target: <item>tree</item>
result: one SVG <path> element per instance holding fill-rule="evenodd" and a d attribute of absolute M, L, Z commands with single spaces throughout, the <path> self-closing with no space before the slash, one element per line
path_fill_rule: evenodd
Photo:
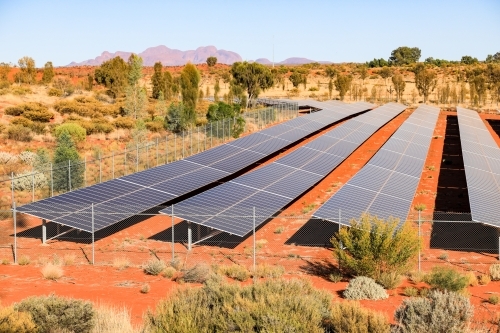
<path fill-rule="evenodd" d="M 93 87 L 93 83 L 94 79 L 93 75 L 89 73 L 87 77 L 87 85 L 86 89 L 89 91 L 91 91 Z"/>
<path fill-rule="evenodd" d="M 143 62 L 142 58 L 132 53 L 128 60 L 128 85 L 126 89 L 125 110 L 126 114 L 136 119 L 140 117 L 145 109 L 147 105 L 147 98 L 146 93 L 144 88 L 139 85 L 139 80 L 143 77 L 142 70 L 142 66 Z"/>
<path fill-rule="evenodd" d="M 378 59 L 374 58 L 373 60 L 366 63 L 366 65 L 370 68 L 382 67 L 390 65 L 389 64 L 389 62 L 386 62 L 388 61 L 382 58 Z"/>
<path fill-rule="evenodd" d="M 160 91 L 159 96 L 155 105 L 155 113 L 161 116 L 166 116 L 168 108 L 162 91 Z"/>
<path fill-rule="evenodd" d="M 332 79 L 337 75 L 338 71 L 332 66 L 327 66 L 325 69 L 325 75 L 330 79 Z"/>
<path fill-rule="evenodd" d="M 191 63 L 187 63 L 183 69 L 181 73 L 180 81 L 181 87 L 182 99 L 186 114 L 187 118 L 185 119 L 190 122 L 194 122 L 196 117 L 195 111 L 198 98 L 198 94 L 199 84 L 201 77 L 199 72 L 197 68 Z"/>
<path fill-rule="evenodd" d="M 172 99 L 174 91 L 173 90 L 173 84 L 174 86 L 173 78 L 170 72 L 169 71 L 165 71 L 163 77 L 164 75 L 164 81 L 165 87 L 164 96 L 166 100 L 168 100 Z"/>
<path fill-rule="evenodd" d="M 206 62 L 209 67 L 214 67 L 217 62 L 217 58 L 213 56 L 211 56 L 207 58 Z"/>
<path fill-rule="evenodd" d="M 115 98 L 121 95 L 125 89 L 127 85 L 129 69 L 127 64 L 122 58 L 118 56 L 105 62 L 99 67 L 95 69 L 94 78 L 97 84 L 104 85 L 108 90 L 109 95 Z"/>
<path fill-rule="evenodd" d="M 2 62 L 0 64 L 0 82 L 4 82 L 8 81 L 8 75 L 11 69 L 11 68 L 10 64 Z"/>
<path fill-rule="evenodd" d="M 385 221 L 364 213 L 358 221 L 354 219 L 350 221 L 350 227 L 341 227 L 340 229 L 331 240 L 334 250 L 334 255 L 338 258 L 342 270 L 349 274 L 357 276 L 365 276 L 378 280 L 382 274 L 390 272 L 400 274 L 405 273 L 411 264 L 411 260 L 415 258 L 420 247 L 420 240 L 416 232 L 409 223 L 405 223 L 401 224 L 399 220 L 391 218 Z"/>
<path fill-rule="evenodd" d="M 224 83 L 224 88 L 226 88 L 226 85 L 231 82 L 231 77 L 230 73 L 225 71 L 221 75 L 221 77 Z"/>
<path fill-rule="evenodd" d="M 478 63 L 478 59 L 474 57 L 466 55 L 461 58 L 461 63 L 467 65 L 477 64 Z"/>
<path fill-rule="evenodd" d="M 246 105 L 251 100 L 257 98 L 261 90 L 265 91 L 273 86 L 274 84 L 273 76 L 270 70 L 266 66 L 256 63 L 250 63 L 246 62 L 235 62 L 231 68 L 231 73 L 233 77 L 232 85 L 238 87 L 247 92 L 248 99 Z"/>
<path fill-rule="evenodd" d="M 406 84 L 403 75 L 399 74 L 396 75 L 391 78 L 396 92 L 396 99 L 398 103 L 402 98 L 405 88 Z"/>
<path fill-rule="evenodd" d="M 73 141 L 69 133 L 62 133 L 57 139 L 57 144 L 54 155 L 53 164 L 54 162 L 53 179 L 53 186 L 55 191 L 70 190 L 83 186 L 83 180 L 84 168 L 80 157 Z"/>
<path fill-rule="evenodd" d="M 298 72 L 297 71 L 293 71 L 289 78 L 290 82 L 291 81 L 294 88 L 298 88 L 299 84 L 303 83 L 304 81 L 304 76 Z"/>
<path fill-rule="evenodd" d="M 152 96 L 154 99 L 158 99 L 160 95 L 161 91 L 165 96 L 165 81 L 164 76 L 162 72 L 162 67 L 163 69 L 161 62 L 156 62 L 153 67 L 154 71 L 154 72 L 151 78 L 152 90 Z"/>
<path fill-rule="evenodd" d="M 19 77 L 22 83 L 32 84 L 35 83 L 36 79 L 36 73 L 35 62 L 33 58 L 25 56 L 17 61 L 20 69 L 20 73 Z"/>
<path fill-rule="evenodd" d="M 429 95 L 435 88 L 437 84 L 437 76 L 434 70 L 426 68 L 425 64 L 419 64 L 414 68 L 415 76 L 415 84 L 418 91 L 420 95 L 423 95 L 424 99 L 424 103 L 426 103 Z"/>
<path fill-rule="evenodd" d="M 219 99 L 218 95 L 221 89 L 220 90 L 219 80 L 220 79 L 216 78 L 214 88 L 214 101 L 217 102 L 219 101 Z"/>
<path fill-rule="evenodd" d="M 329 99 L 332 99 L 332 95 L 334 84 L 333 85 L 333 80 L 331 79 L 329 79 L 328 85 Z"/>
<path fill-rule="evenodd" d="M 52 62 L 48 61 L 44 66 L 43 74 L 42 78 L 42 82 L 45 84 L 47 84 L 51 82 L 54 76 L 55 76 Z"/>
<path fill-rule="evenodd" d="M 361 78 L 363 85 L 364 87 L 364 81 L 368 76 L 368 70 L 366 66 L 361 66 L 359 69 L 360 78 Z"/>
<path fill-rule="evenodd" d="M 61 135 L 66 134 L 68 134 L 71 138 L 73 142 L 73 143 L 77 144 L 83 142 L 86 138 L 87 132 L 86 134 L 86 129 L 81 126 L 81 125 L 74 123 L 65 123 L 60 125 L 55 128 L 55 136 L 57 140 Z"/>
<path fill-rule="evenodd" d="M 352 81 L 352 76 L 350 75 L 338 74 L 336 79 L 334 82 L 335 87 L 339 92 L 340 98 L 343 102 L 346 93 L 350 90 L 351 85 Z"/>
<path fill-rule="evenodd" d="M 165 118 L 164 126 L 166 129 L 176 133 L 178 133 L 187 129 L 189 125 L 189 120 L 186 114 L 186 109 L 182 102 L 172 102 L 169 107 L 167 112 L 167 116 Z"/>
<path fill-rule="evenodd" d="M 398 66 L 406 65 L 418 62 L 421 56 L 421 50 L 416 47 L 412 48 L 404 46 L 403 47 L 399 47 L 391 52 L 391 56 L 389 59 L 389 64 L 393 65 Z"/>

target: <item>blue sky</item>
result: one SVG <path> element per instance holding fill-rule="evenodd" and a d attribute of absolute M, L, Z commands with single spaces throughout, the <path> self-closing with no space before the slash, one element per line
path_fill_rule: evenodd
<path fill-rule="evenodd" d="M 362 62 L 375 58 L 388 58 L 391 51 L 399 46 L 419 47 L 422 51 L 422 60 L 429 56 L 457 61 L 465 54 L 484 60 L 486 56 L 500 51 L 500 0 L 483 0 L 361 1 L 292 0 L 284 1 L 261 0 L 161 1 L 104 1 L 66 1 L 56 0 L 50 1 L 0 0 L 0 62 L 15 62 L 24 55 L 33 57 L 40 68 L 47 61 L 52 61 L 57 66 L 63 66 L 73 61 L 81 61 L 96 57 L 104 51 L 123 51 L 140 52 L 149 47 L 161 45 L 183 50 L 210 45 L 239 53 L 246 61 L 266 57 L 272 60 L 273 40 L 274 35 L 275 60 L 280 61 L 293 56 L 337 62 Z"/>

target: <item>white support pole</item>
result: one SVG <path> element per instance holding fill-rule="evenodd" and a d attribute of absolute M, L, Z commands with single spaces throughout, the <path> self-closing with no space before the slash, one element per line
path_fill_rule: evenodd
<path fill-rule="evenodd" d="M 11 202 L 14 203 L 15 201 L 14 183 L 14 179 L 13 172 L 11 172 Z"/>
<path fill-rule="evenodd" d="M 124 153 L 124 164 L 123 175 L 126 175 L 126 169 L 127 153 L 127 149 L 125 146 Z"/>
<path fill-rule="evenodd" d="M 84 185 L 86 188 L 87 184 L 87 160 L 85 155 L 84 157 Z"/>
<path fill-rule="evenodd" d="M 139 158 L 139 146 L 140 145 L 136 144 L 136 172 L 138 172 Z"/>
<path fill-rule="evenodd" d="M 175 256 L 175 250 L 174 233 L 174 226 L 175 222 L 174 213 L 174 205 L 172 205 L 171 224 L 172 222 L 172 260 L 174 260 Z"/>
<path fill-rule="evenodd" d="M 92 265 L 96 264 L 95 263 L 95 253 L 94 230 L 94 205 L 92 202 L 91 207 L 91 211 L 92 217 L 91 221 L 92 225 Z"/>
<path fill-rule="evenodd" d="M 185 156 L 185 146 L 184 133 L 185 133 L 183 130 L 182 135 L 182 160 Z"/>
<path fill-rule="evenodd" d="M 156 141 L 156 166 L 160 165 L 159 164 L 159 140 L 157 136 Z"/>
<path fill-rule="evenodd" d="M 68 160 L 68 175 L 69 191 L 73 190 L 72 189 L 71 178 L 71 160 Z"/>
<path fill-rule="evenodd" d="M 255 207 L 253 207 L 253 272 L 254 280 L 255 282 L 256 262 L 256 235 L 255 230 L 256 218 Z"/>
<path fill-rule="evenodd" d="M 14 237 L 14 250 L 13 248 L 14 256 L 14 263 L 17 264 L 17 215 L 16 204 L 14 201 L 12 205 L 13 215 L 13 219 Z"/>
<path fill-rule="evenodd" d="M 165 138 L 166 149 L 164 150 L 166 151 L 165 154 L 166 155 L 165 160 L 165 164 L 169 163 L 168 162 L 168 133 Z"/>
<path fill-rule="evenodd" d="M 149 169 L 149 144 L 146 144 L 146 169 Z"/>
<path fill-rule="evenodd" d="M 50 167 L 51 183 L 51 197 L 53 197 L 53 165 L 54 164 L 50 163 Z"/>
<path fill-rule="evenodd" d="M 188 250 L 190 251 L 192 247 L 192 229 L 191 222 L 187 222 L 188 224 Z"/>
<path fill-rule="evenodd" d="M 193 155 L 193 141 L 192 139 L 193 135 L 193 131 L 191 128 L 190 133 L 190 155 Z"/>
<path fill-rule="evenodd" d="M 47 239 L 47 234 L 46 227 L 47 229 L 46 225 L 47 223 L 45 219 L 42 219 L 42 243 L 45 244 Z"/>
<path fill-rule="evenodd" d="M 102 181 L 102 157 L 100 151 L 99 153 L 99 183 L 103 182 Z"/>
<path fill-rule="evenodd" d="M 36 201 L 35 200 L 35 181 L 34 172 L 34 168 L 32 168 L 32 202 Z"/>
<path fill-rule="evenodd" d="M 418 272 L 422 271 L 421 270 L 421 243 L 422 245 L 421 238 L 421 212 L 419 209 L 418 214 L 418 237 L 419 241 L 418 260 Z"/>
<path fill-rule="evenodd" d="M 116 178 L 115 177 L 115 166 L 114 151 L 112 151 L 112 179 Z"/>

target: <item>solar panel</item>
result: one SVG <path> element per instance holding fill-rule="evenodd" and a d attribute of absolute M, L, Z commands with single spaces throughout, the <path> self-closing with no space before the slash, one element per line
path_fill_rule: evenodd
<path fill-rule="evenodd" d="M 472 218 L 473 221 L 491 225 L 496 227 L 500 227 L 500 223 L 499 219 L 500 213 L 500 150 L 498 146 L 476 111 L 466 109 L 457 107 L 458 118 L 462 151 Z"/>
<path fill-rule="evenodd" d="M 261 168 L 243 175 L 209 190 L 175 204 L 174 215 L 194 223 L 239 236 L 243 236 L 253 229 L 253 218 L 251 214 L 254 206 L 257 210 L 256 225 L 263 223 L 266 219 L 291 202 L 323 178 L 343 161 L 381 126 L 389 121 L 403 111 L 406 107 L 395 103 L 391 103 L 347 121 L 287 155 Z M 165 214 L 171 214 L 172 206 L 160 211 Z M 364 126 L 377 122 L 378 126 Z"/>
<path fill-rule="evenodd" d="M 369 213 L 383 219 L 387 219 L 391 216 L 405 221 L 411 205 L 424 165 L 434 129 L 439 113 L 439 108 L 423 105 L 415 110 L 412 114 L 359 172 L 353 177 L 334 195 L 319 208 L 312 216 L 342 224 L 349 225 L 349 220 L 358 218 L 364 213 Z"/>
<path fill-rule="evenodd" d="M 94 232 L 143 211 L 147 210 L 215 182 L 260 160 L 328 125 L 368 109 L 373 106 L 367 103 L 333 105 L 324 104 L 322 111 L 285 122 L 178 161 L 56 196 L 18 207 L 18 211 L 74 228 L 90 232 L 92 231 L 91 205 L 94 205 Z"/>

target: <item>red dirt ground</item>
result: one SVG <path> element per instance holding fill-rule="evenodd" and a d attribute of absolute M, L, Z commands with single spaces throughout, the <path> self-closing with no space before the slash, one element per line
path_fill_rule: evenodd
<path fill-rule="evenodd" d="M 28 266 L 0 265 L 0 278 L 3 287 L 0 293 L 0 300 L 3 305 L 11 304 L 31 295 L 39 295 L 52 293 L 111 304 L 124 305 L 131 309 L 134 323 L 141 323 L 143 311 L 154 308 L 158 300 L 168 295 L 178 284 L 165 278 L 145 275 L 138 266 L 149 259 L 153 253 L 168 262 L 171 258 L 171 245 L 168 241 L 155 240 L 153 236 L 169 228 L 171 224 L 171 218 L 167 216 L 152 216 L 118 231 L 111 235 L 95 242 L 97 266 L 89 266 L 87 260 L 90 256 L 90 245 L 60 240 L 50 241 L 48 245 L 41 245 L 38 238 L 19 238 L 18 256 L 28 255 L 32 258 Z M 411 113 L 408 109 L 385 126 L 361 146 L 337 168 L 315 187 L 297 200 L 257 231 L 257 240 L 262 241 L 257 254 L 257 262 L 285 266 L 287 278 L 306 277 L 317 287 L 330 291 L 336 300 L 342 300 L 339 294 L 346 286 L 346 282 L 333 283 L 318 275 L 318 271 L 335 264 L 330 248 L 284 245 L 309 219 L 314 208 L 329 198 L 363 166 Z M 175 243 L 176 254 L 188 267 L 200 262 L 219 265 L 237 263 L 248 267 L 252 265 L 251 246 L 252 238 L 248 237 L 231 249 L 226 243 L 219 246 L 195 246 L 190 253 L 183 244 Z M 450 265 L 475 271 L 477 275 L 487 272 L 489 265 L 498 261 L 495 254 L 460 251 L 446 251 L 448 257 L 447 261 L 436 259 L 444 250 L 428 248 L 432 225 L 425 222 L 422 227 L 425 247 L 422 254 L 422 270 L 427 271 L 435 265 Z M 432 214 L 436 197 L 447 115 L 456 115 L 452 112 L 441 112 L 425 165 L 435 165 L 435 170 L 424 170 L 413 204 L 423 203 L 427 206 L 424 215 Z M 488 321 L 496 320 L 496 313 L 500 311 L 499 305 L 492 305 L 484 301 L 492 294 L 500 295 L 500 282 L 492 282 L 484 286 L 469 287 L 468 292 L 475 307 L 475 320 L 478 326 L 487 325 Z M 57 282 L 44 280 L 37 265 L 40 258 L 49 259 L 57 255 L 60 259 L 69 254 L 76 255 L 75 263 L 64 267 L 65 276 Z M 361 301 L 362 306 L 385 313 L 391 320 L 394 312 L 404 298 L 404 288 L 412 284 L 406 280 L 395 290 L 390 292 L 390 299 L 383 301 Z M 126 256 L 135 266 L 121 271 L 112 267 L 113 259 Z M 0 258 L 12 259 L 11 248 L 0 248 Z M 30 218 L 23 229 L 39 226 L 41 222 Z M 148 294 L 140 294 L 140 287 L 147 282 L 152 288 Z M 12 221 L 1 221 L 0 228 L 9 228 Z M 480 115 L 484 119 L 500 119 L 498 115 Z M 275 233 L 278 227 L 284 227 L 283 233 Z M 499 145 L 500 140 L 487 124 Z M 280 155 L 265 163 L 269 162 L 284 155 Z M 303 141 L 301 145 L 315 138 Z M 297 146 L 284 153 L 293 151 Z M 177 226 L 182 221 L 176 220 Z"/>

